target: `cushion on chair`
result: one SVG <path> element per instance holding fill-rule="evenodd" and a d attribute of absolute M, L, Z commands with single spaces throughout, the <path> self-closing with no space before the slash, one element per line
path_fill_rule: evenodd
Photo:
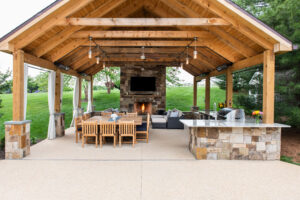
<path fill-rule="evenodd" d="M 179 116 L 179 112 L 177 111 L 172 111 L 170 115 L 170 117 L 178 117 Z"/>
<path fill-rule="evenodd" d="M 166 123 L 166 119 L 162 118 L 153 118 L 152 121 L 152 123 Z"/>
<path fill-rule="evenodd" d="M 151 115 L 151 118 L 163 118 L 165 116 L 163 115 Z"/>
<path fill-rule="evenodd" d="M 136 131 L 147 131 L 147 123 L 145 122 L 143 123 L 141 124 L 143 125 L 137 125 L 136 127 Z"/>
<path fill-rule="evenodd" d="M 82 127 L 80 127 L 76 130 L 78 131 L 82 131 Z"/>

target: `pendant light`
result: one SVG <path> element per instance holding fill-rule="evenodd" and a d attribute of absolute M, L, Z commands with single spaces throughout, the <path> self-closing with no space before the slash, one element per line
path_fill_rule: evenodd
<path fill-rule="evenodd" d="M 89 37 L 90 44 L 89 49 L 88 56 L 90 60 L 92 57 L 92 37 Z"/>
<path fill-rule="evenodd" d="M 180 63 L 180 68 L 183 69 L 183 62 Z"/>
<path fill-rule="evenodd" d="M 100 57 L 98 56 L 96 56 L 96 63 L 99 64 L 100 62 Z"/>
<path fill-rule="evenodd" d="M 196 48 L 197 46 L 197 37 L 194 37 L 194 41 L 195 39 L 194 43 L 194 47 L 193 58 L 196 59 L 197 59 L 198 52 Z"/>
<path fill-rule="evenodd" d="M 142 53 L 140 58 L 143 60 L 145 60 L 146 59 L 145 54 L 145 47 L 143 45 L 142 49 Z"/>
<path fill-rule="evenodd" d="M 186 65 L 189 65 L 189 58 L 188 51 L 188 47 L 186 47 Z"/>

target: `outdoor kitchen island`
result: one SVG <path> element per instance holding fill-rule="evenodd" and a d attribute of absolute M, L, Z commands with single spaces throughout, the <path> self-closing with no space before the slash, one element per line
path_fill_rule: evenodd
<path fill-rule="evenodd" d="M 268 124 L 248 122 L 232 122 L 221 120 L 180 120 L 188 129 L 190 135 L 189 148 L 196 159 L 201 160 L 275 160 L 280 160 L 281 138 L 281 128 L 288 128 L 291 126 L 279 124 Z"/>

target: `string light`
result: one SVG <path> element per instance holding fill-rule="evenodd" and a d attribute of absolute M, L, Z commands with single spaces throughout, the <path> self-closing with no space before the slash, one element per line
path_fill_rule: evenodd
<path fill-rule="evenodd" d="M 145 60 L 146 59 L 144 49 L 145 51 L 145 47 L 143 45 L 142 49 L 142 53 L 140 58 L 143 60 Z"/>
<path fill-rule="evenodd" d="M 188 51 L 188 47 L 186 47 L 186 65 L 189 65 L 189 58 Z"/>
<path fill-rule="evenodd" d="M 106 64 L 104 60 L 103 65 L 103 69 L 107 68 L 106 67 Z"/>
<path fill-rule="evenodd" d="M 195 40 L 194 44 L 194 48 L 193 57 L 195 59 L 197 59 L 198 52 L 196 48 L 197 46 L 197 37 L 195 37 L 194 40 Z"/>
<path fill-rule="evenodd" d="M 100 62 L 100 57 L 98 56 L 96 56 L 96 63 L 99 64 Z"/>
<path fill-rule="evenodd" d="M 89 37 L 90 45 L 88 55 L 89 59 L 93 58 L 92 57 L 92 37 Z"/>
<path fill-rule="evenodd" d="M 183 63 L 181 61 L 180 66 L 180 68 L 183 69 Z"/>

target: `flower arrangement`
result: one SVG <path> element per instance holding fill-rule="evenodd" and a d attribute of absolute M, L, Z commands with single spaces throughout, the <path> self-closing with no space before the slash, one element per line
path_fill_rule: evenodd
<path fill-rule="evenodd" d="M 218 103 L 218 108 L 222 109 L 223 108 L 225 107 L 225 103 L 221 102 L 222 103 Z"/>
<path fill-rule="evenodd" d="M 264 113 L 258 110 L 252 112 L 252 116 L 254 116 L 257 124 L 258 122 L 259 124 L 259 121 L 261 117 L 263 114 Z"/>

